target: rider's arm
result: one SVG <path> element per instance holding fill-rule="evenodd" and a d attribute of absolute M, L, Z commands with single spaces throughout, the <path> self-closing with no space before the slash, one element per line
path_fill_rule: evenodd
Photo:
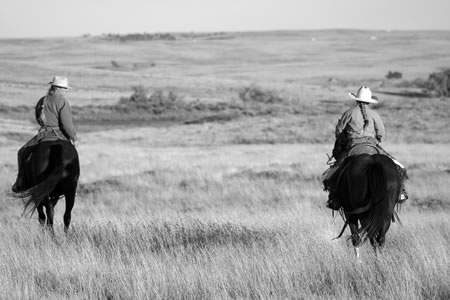
<path fill-rule="evenodd" d="M 35 107 L 35 117 L 36 121 L 40 126 L 44 126 L 44 125 L 41 119 L 41 114 L 43 107 L 43 102 L 45 97 L 42 97 L 37 103 Z"/>
<path fill-rule="evenodd" d="M 64 100 L 62 104 L 62 106 L 59 112 L 60 122 L 61 122 L 61 126 L 64 131 L 69 137 L 71 141 L 76 141 L 77 139 L 72 119 L 71 109 L 69 104 L 68 101 Z"/>
<path fill-rule="evenodd" d="M 347 110 L 341 117 L 338 121 L 336 128 L 335 134 L 336 138 L 342 133 L 347 125 L 351 119 L 351 111 L 349 110 Z"/>
<path fill-rule="evenodd" d="M 384 137 L 385 139 L 385 127 L 383 121 L 382 121 L 380 116 L 376 113 L 373 114 L 373 118 L 374 124 L 376 137 L 379 142 L 381 142 Z"/>

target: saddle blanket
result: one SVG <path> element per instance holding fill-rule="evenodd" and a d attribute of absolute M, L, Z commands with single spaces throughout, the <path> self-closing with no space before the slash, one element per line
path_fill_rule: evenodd
<path fill-rule="evenodd" d="M 322 182 L 332 177 L 336 170 L 338 170 L 341 164 L 346 158 L 362 154 L 382 154 L 387 156 L 391 158 L 393 162 L 399 166 L 400 168 L 404 169 L 403 165 L 378 145 L 366 144 L 361 144 L 353 147 L 346 153 L 345 153 L 329 168 L 322 174 Z"/>

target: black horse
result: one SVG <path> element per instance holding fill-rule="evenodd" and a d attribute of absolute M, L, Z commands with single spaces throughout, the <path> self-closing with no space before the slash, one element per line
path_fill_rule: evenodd
<path fill-rule="evenodd" d="M 337 181 L 337 185 L 336 196 L 342 207 L 345 224 L 338 238 L 342 235 L 347 225 L 350 225 L 352 243 L 355 248 L 355 253 L 359 258 L 359 245 L 369 239 L 375 250 L 379 247 L 384 246 L 385 240 L 385 236 L 392 222 L 399 219 L 394 209 L 398 202 L 401 189 L 400 177 L 397 169 L 397 165 L 386 155 L 378 154 L 371 155 L 367 154 L 362 154 L 357 156 L 347 158 L 343 165 Z"/>
<path fill-rule="evenodd" d="M 28 214 L 32 215 L 37 208 L 38 212 L 39 221 L 43 226 L 47 218 L 47 225 L 52 231 L 53 227 L 54 208 L 60 198 L 64 195 L 66 203 L 66 209 L 64 215 L 64 221 L 65 231 L 67 232 L 71 219 L 71 212 L 74 205 L 78 180 L 80 172 L 79 159 L 76 149 L 70 142 L 61 140 L 57 141 L 52 141 L 42 142 L 34 146 L 30 156 L 25 163 L 25 174 L 24 181 L 25 191 L 21 192 L 16 195 L 24 200 L 24 214 Z M 43 212 L 45 207 L 46 213 Z"/>

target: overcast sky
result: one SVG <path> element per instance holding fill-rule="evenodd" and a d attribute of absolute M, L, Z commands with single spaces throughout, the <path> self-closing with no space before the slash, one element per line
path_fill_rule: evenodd
<path fill-rule="evenodd" d="M 221 1 L 217 0 L 0 0 L 0 38 L 21 37 L 79 36 L 85 34 L 163 32 L 279 30 L 286 29 L 326 29 L 338 28 L 361 29 L 420 30 L 450 30 L 450 0 L 225 0 Z"/>

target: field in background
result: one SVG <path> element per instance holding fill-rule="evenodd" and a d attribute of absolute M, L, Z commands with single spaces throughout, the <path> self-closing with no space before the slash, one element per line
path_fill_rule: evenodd
<path fill-rule="evenodd" d="M 7 71 L 0 74 L 0 255 L 0 281 L 4 282 L 0 298 L 191 298 L 318 298 L 447 299 L 450 295 L 447 279 L 450 275 L 449 194 L 450 171 L 449 146 L 449 99 L 406 96 L 393 80 L 383 78 L 389 70 L 402 72 L 405 80 L 412 80 L 448 66 L 449 32 L 410 32 L 312 31 L 305 32 L 239 33 L 227 35 L 226 39 L 192 38 L 174 41 L 119 42 L 93 37 L 41 40 L 0 40 L 0 67 Z M 385 120 L 388 134 L 384 147 L 407 166 L 410 178 L 407 184 L 410 197 L 398 213 L 403 224 L 394 223 L 388 233 L 386 250 L 376 258 L 367 244 L 363 249 L 363 264 L 355 263 L 350 243 L 344 238 L 334 240 L 343 224 L 339 216 L 333 219 L 325 204 L 327 196 L 322 190 L 320 176 L 326 167 L 326 154 L 331 152 L 334 123 L 350 102 L 346 94 L 365 83 L 375 90 L 382 101 L 376 108 Z M 36 218 L 20 217 L 23 203 L 10 197 L 9 191 L 17 170 L 16 151 L 36 131 L 31 108 L 46 89 L 48 80 L 55 74 L 68 76 L 74 89 L 69 92 L 80 140 L 77 146 L 81 163 L 81 175 L 71 231 L 65 236 L 62 230 L 63 200 L 56 207 L 55 238 L 41 231 Z M 141 107 L 130 113 L 116 110 L 121 97 L 130 97 L 133 85 L 145 87 L 150 95 L 158 90 L 173 91 L 181 102 L 212 106 L 232 103 L 225 112 L 237 113 L 232 117 L 220 119 L 209 111 L 201 111 L 192 124 L 187 111 L 170 111 L 175 118 L 161 118 Z M 246 103 L 238 94 L 250 86 L 280 98 L 281 102 L 261 101 L 255 98 Z"/>
<path fill-rule="evenodd" d="M 225 139 L 234 136 L 225 143 L 331 143 L 330 139 L 336 119 L 350 103 L 347 94 L 364 84 L 372 88 L 383 102 L 376 107 L 386 123 L 389 140 L 404 143 L 446 143 L 450 141 L 448 113 L 450 109 L 449 101 L 437 98 L 422 97 L 417 88 L 404 88 L 401 83 L 421 78 L 426 80 L 431 73 L 447 67 L 450 39 L 447 32 L 330 31 L 239 33 L 227 35 L 227 39 L 191 38 L 182 40 L 126 41 L 108 40 L 100 37 L 36 40 L 0 40 L 0 68 L 5 71 L 0 74 L 0 118 L 8 120 L 32 120 L 32 108 L 39 97 L 45 93 L 48 81 L 55 74 L 68 76 L 73 89 L 69 95 L 78 129 L 83 134 L 87 132 L 140 127 L 164 127 L 189 123 L 212 123 L 209 134 Z M 149 94 L 162 93 L 163 97 L 156 97 L 156 103 L 138 103 L 134 105 L 119 105 L 121 98 L 132 96 L 133 87 L 142 87 Z M 15 140 L 25 140 L 21 133 L 6 127 L 0 135 Z M 385 79 L 386 74 L 395 70 L 404 74 L 402 79 Z M 237 137 L 236 128 L 245 128 Z M 252 92 L 250 96 L 242 96 L 246 90 Z M 227 126 L 214 126 L 218 122 Z"/>

